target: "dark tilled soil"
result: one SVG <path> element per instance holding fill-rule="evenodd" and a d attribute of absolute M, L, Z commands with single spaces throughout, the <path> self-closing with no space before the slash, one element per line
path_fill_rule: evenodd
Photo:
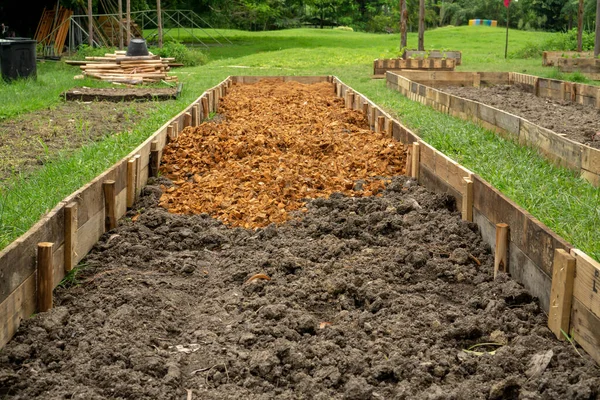
<path fill-rule="evenodd" d="M 570 139 L 600 149 L 600 110 L 590 106 L 586 106 L 565 101 L 560 101 L 542 98 L 527 92 L 517 85 L 498 85 L 487 87 L 446 87 L 441 90 L 461 97 L 480 102 L 522 117 L 533 123 L 551 130 L 555 132 L 564 134 Z"/>
<path fill-rule="evenodd" d="M 178 91 L 176 87 L 168 88 L 141 87 L 137 88 L 132 87 L 128 88 L 123 87 L 117 88 L 99 88 L 77 87 L 67 91 L 64 95 L 66 100 L 72 101 L 76 100 L 83 101 L 108 101 L 112 102 L 131 101 L 138 101 L 161 100 L 175 99 Z"/>
<path fill-rule="evenodd" d="M 157 107 L 157 102 L 110 103 L 106 102 L 69 102 L 50 109 L 39 110 L 0 123 L 0 184 L 5 180 L 16 174 L 28 174 L 56 157 L 62 152 L 68 152 L 108 136 L 132 129 L 135 124 L 143 119 L 146 115 Z"/>
<path fill-rule="evenodd" d="M 137 209 L 144 210 L 135 222 L 128 221 L 106 235 L 84 262 L 87 266 L 77 277 L 79 285 L 55 291 L 56 308 L 25 321 L 15 337 L 0 354 L 0 392 L 14 399 L 526 399 L 598 399 L 600 370 L 586 354 L 580 357 L 569 343 L 557 341 L 546 327 L 547 318 L 523 288 L 503 275 L 492 281 L 492 258 L 473 224 L 462 222 L 447 195 L 434 195 L 404 178 L 395 178 L 381 197 L 350 198 L 338 194 L 308 202 L 308 211 L 288 223 L 254 230 L 232 229 L 205 214 L 196 216 L 173 215 L 156 206 L 162 190 L 157 186 L 147 187 Z M 248 280 L 259 272 L 271 278 Z"/>

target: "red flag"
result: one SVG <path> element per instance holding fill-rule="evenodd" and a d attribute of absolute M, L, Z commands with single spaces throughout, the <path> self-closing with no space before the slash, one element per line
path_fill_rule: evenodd
<path fill-rule="evenodd" d="M 512 0 L 504 0 L 504 6 L 508 8 L 510 4 L 510 1 Z"/>

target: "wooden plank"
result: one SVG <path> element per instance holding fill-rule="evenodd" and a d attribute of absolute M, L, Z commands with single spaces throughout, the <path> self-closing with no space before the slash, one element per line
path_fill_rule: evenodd
<path fill-rule="evenodd" d="M 600 175 L 582 169 L 581 172 L 581 178 L 585 179 L 587 181 L 591 184 L 596 187 L 600 187 Z"/>
<path fill-rule="evenodd" d="M 461 208 L 461 216 L 464 221 L 473 222 L 473 182 L 471 176 L 467 177 L 463 177 L 464 186 L 462 203 Z"/>
<path fill-rule="evenodd" d="M 556 249 L 554 257 L 552 283 L 550 299 L 551 300 L 548 319 L 548 326 L 558 339 L 565 339 L 563 332 L 567 334 L 569 333 L 575 269 L 576 261 L 574 257 L 562 249 Z"/>
<path fill-rule="evenodd" d="M 0 325 L 0 348 L 4 346 L 12 337 L 16 332 L 22 321 L 30 316 L 35 312 L 36 306 L 36 279 L 35 272 L 26 277 L 22 283 L 6 298 L 0 304 L 0 321 L 3 321 Z"/>
<path fill-rule="evenodd" d="M 578 344 L 598 363 L 600 363 L 600 319 L 589 310 L 578 300 L 575 297 L 572 304 L 571 327 L 571 333 Z"/>
<path fill-rule="evenodd" d="M 419 184 L 428 189 L 438 193 L 444 193 L 448 194 L 454 198 L 457 204 L 462 204 L 462 193 L 458 192 L 435 174 L 435 172 L 421 164 L 419 174 Z"/>
<path fill-rule="evenodd" d="M 76 246 L 76 261 L 77 263 L 82 260 L 96 243 L 105 230 L 105 217 L 104 208 L 100 212 L 88 219 L 85 224 L 79 227 L 78 234 L 78 238 Z"/>
<path fill-rule="evenodd" d="M 509 133 L 515 138 L 518 138 L 520 129 L 520 122 L 521 118 L 512 114 L 505 112 L 501 110 L 495 109 L 494 114 L 494 118 L 496 126 Z"/>
<path fill-rule="evenodd" d="M 587 146 L 582 146 L 582 150 L 581 167 L 582 168 L 595 174 L 600 174 L 600 150 Z"/>
<path fill-rule="evenodd" d="M 570 253 L 574 258 L 576 262 L 576 275 L 574 283 L 573 296 L 594 314 L 600 318 L 600 264 L 582 251 L 577 249 L 571 249 Z"/>

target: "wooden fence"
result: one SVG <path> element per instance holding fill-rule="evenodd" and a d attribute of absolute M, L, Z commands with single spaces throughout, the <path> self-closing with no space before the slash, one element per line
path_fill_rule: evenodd
<path fill-rule="evenodd" d="M 574 248 L 482 179 L 432 147 L 360 93 L 354 91 L 337 78 L 324 77 L 274 77 L 283 81 L 297 81 L 302 83 L 331 82 L 337 95 L 344 98 L 347 107 L 364 111 L 373 130 L 385 133 L 411 147 L 410 173 L 426 188 L 453 195 L 462 212 L 463 219 L 476 222 L 484 239 L 498 254 L 500 246 L 496 247 L 496 231 L 502 223 L 507 224 L 509 232 L 505 254 L 499 254 L 511 276 L 539 298 L 541 306 L 549 315 L 549 327 L 561 338 L 561 331 L 570 332 L 578 343 L 600 363 L 600 302 L 597 295 L 600 284 L 600 265 L 582 252 Z M 205 92 L 182 112 L 169 121 L 126 157 L 85 186 L 65 199 L 28 231 L 0 253 L 0 319 L 2 326 L 0 333 L 0 347 L 8 342 L 22 321 L 36 311 L 42 311 L 51 307 L 51 295 L 48 302 L 48 290 L 55 287 L 62 279 L 89 251 L 104 232 L 113 228 L 139 195 L 149 176 L 157 174 L 162 148 L 185 127 L 197 125 L 212 112 L 217 111 L 219 98 L 224 96 L 232 83 L 255 83 L 267 77 L 231 77 Z"/>
<path fill-rule="evenodd" d="M 539 126 L 523 118 L 485 104 L 446 93 L 433 87 L 456 86 L 478 86 L 484 84 L 519 84 L 525 89 L 541 97 L 594 106 L 600 109 L 600 87 L 541 78 L 535 76 L 516 73 L 437 72 L 404 72 L 400 75 L 388 72 L 386 78 L 388 87 L 398 91 L 410 99 L 432 107 L 437 110 L 467 120 L 475 122 L 506 137 L 517 139 L 519 143 L 535 147 L 545 156 L 554 162 L 577 172 L 594 186 L 600 186 L 600 150 L 569 139 L 548 129 Z"/>

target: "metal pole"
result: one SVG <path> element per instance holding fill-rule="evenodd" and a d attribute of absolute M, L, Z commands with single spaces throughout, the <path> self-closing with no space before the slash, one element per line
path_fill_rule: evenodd
<path fill-rule="evenodd" d="M 122 0 L 118 0 L 118 13 L 119 33 L 119 49 L 122 50 L 124 45 L 123 36 L 123 25 L 122 4 Z"/>
<path fill-rule="evenodd" d="M 93 47 L 93 27 L 92 6 L 92 0 L 88 0 L 88 43 L 90 47 Z"/>
<path fill-rule="evenodd" d="M 157 0 L 157 15 L 158 35 L 158 44 L 159 48 L 163 48 L 163 36 L 162 25 L 161 4 L 161 0 Z"/>

